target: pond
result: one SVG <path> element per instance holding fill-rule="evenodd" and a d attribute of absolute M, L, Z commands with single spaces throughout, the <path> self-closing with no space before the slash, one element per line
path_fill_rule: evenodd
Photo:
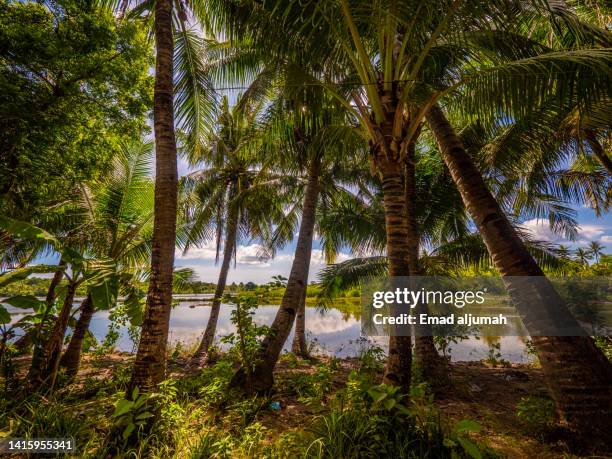
<path fill-rule="evenodd" d="M 315 342 L 318 352 L 342 358 L 358 356 L 363 350 L 372 345 L 377 345 L 386 350 L 388 337 L 362 337 L 359 306 L 341 303 L 322 312 L 314 307 L 306 307 L 306 320 L 307 340 Z M 177 298 L 179 303 L 173 308 L 170 323 L 169 341 L 173 343 L 180 342 L 187 346 L 194 344 L 198 341 L 206 325 L 210 312 L 210 306 L 201 303 L 210 295 L 189 295 L 186 299 Z M 517 336 L 506 336 L 502 337 L 482 337 L 478 339 L 473 337 L 452 345 L 450 354 L 453 361 L 471 361 L 485 359 L 492 343 L 500 343 L 501 358 L 516 363 L 527 363 L 531 358 L 525 351 L 525 338 Z M 109 311 L 98 311 L 92 319 L 90 329 L 98 341 L 103 341 L 109 327 Z M 218 322 L 217 337 L 233 332 L 234 328 L 230 321 L 230 314 L 233 306 L 223 303 Z M 261 305 L 257 310 L 253 320 L 260 325 L 271 325 L 279 305 Z M 134 352 L 136 347 L 128 335 L 126 328 L 122 328 L 116 346 L 119 351 Z M 13 322 L 19 319 L 25 311 L 8 307 Z M 290 349 L 293 336 L 293 330 L 285 345 L 286 350 Z"/>

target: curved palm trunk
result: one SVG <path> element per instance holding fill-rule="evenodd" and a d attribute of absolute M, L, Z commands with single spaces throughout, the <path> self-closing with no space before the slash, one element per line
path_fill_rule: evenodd
<path fill-rule="evenodd" d="M 375 156 L 378 169 L 382 175 L 382 183 L 385 217 L 387 244 L 388 272 L 390 277 L 403 277 L 408 276 L 410 272 L 408 262 L 410 251 L 408 239 L 408 228 L 404 185 L 402 177 L 402 167 L 400 161 L 391 159 L 384 153 L 380 152 Z M 411 336 L 393 336 L 389 337 L 389 348 L 383 383 L 399 386 L 403 394 L 408 394 L 410 389 L 412 358 L 412 343 Z"/>
<path fill-rule="evenodd" d="M 461 194 L 463 201 L 476 223 L 497 268 L 503 276 L 539 276 L 543 278 L 538 289 L 527 294 L 537 294 L 542 300 L 542 307 L 536 311 L 530 308 L 531 304 L 513 284 L 512 278 L 506 278 L 506 284 L 527 329 L 552 310 L 567 323 L 572 320 L 569 312 L 523 244 L 484 182 L 482 176 L 440 108 L 436 106 L 427 114 L 427 120 L 438 142 L 444 160 Z M 550 391 L 562 421 L 570 427 L 591 438 L 609 438 L 601 419 L 609 419 L 612 414 L 612 365 L 589 336 L 532 336 L 533 341 Z M 555 309 L 547 309 L 547 304 L 557 305 Z"/>
<path fill-rule="evenodd" d="M 214 340 L 220 309 L 222 296 L 224 292 L 231 261 L 236 241 L 238 218 L 238 214 L 234 212 L 228 223 L 224 245 L 223 259 L 217 284 L 215 290 L 210 314 L 205 331 L 198 348 L 192 359 L 191 364 L 196 367 L 200 368 L 207 364 L 209 356 L 209 350 Z"/>
<path fill-rule="evenodd" d="M 60 366 L 66 369 L 66 374 L 70 377 L 74 377 L 78 372 L 84 339 L 95 311 L 95 308 L 90 296 L 88 295 L 81 305 L 80 315 L 68 346 L 60 360 Z"/>
<path fill-rule="evenodd" d="M 173 60 L 174 54 L 172 20 L 172 0 L 156 0 L 155 5 L 155 24 L 156 60 L 154 98 L 154 125 L 156 156 L 155 192 L 154 203 L 154 223 L 150 278 L 146 309 L 144 317 L 139 345 L 128 390 L 128 397 L 136 385 L 143 391 L 148 391 L 164 379 L 166 367 L 166 353 L 171 305 L 174 255 L 176 234 L 177 196 L 177 154 L 174 127 L 173 98 Z"/>
<path fill-rule="evenodd" d="M 292 352 L 297 355 L 303 358 L 310 358 L 309 354 L 305 334 L 305 311 L 306 289 L 303 294 L 301 301 L 296 317 L 295 330 L 294 336 L 292 344 Z"/>
<path fill-rule="evenodd" d="M 31 366 L 28 378 L 32 387 L 37 388 L 41 386 L 53 386 L 56 378 L 59 361 L 64 337 L 70 316 L 77 286 L 77 282 L 70 282 L 67 287 L 67 291 L 63 304 L 53 328 L 50 333 L 42 349 L 42 358 L 40 363 L 37 367 Z"/>
<path fill-rule="evenodd" d="M 305 192 L 299 233 L 294 257 L 286 289 L 282 301 L 271 328 L 271 333 L 263 342 L 259 362 L 253 372 L 253 381 L 252 390 L 259 392 L 269 391 L 273 384 L 273 371 L 280 354 L 293 325 L 302 298 L 305 293 L 310 263 L 317 205 L 320 187 L 319 181 L 320 167 L 320 159 L 313 159 L 309 169 L 308 181 Z M 232 380 L 232 386 L 240 386 L 246 388 L 246 376 L 244 371 L 238 371 Z"/>
<path fill-rule="evenodd" d="M 404 171 L 406 209 L 407 217 L 407 240 L 409 252 L 408 263 L 411 276 L 423 276 L 419 260 L 420 237 L 416 214 L 415 204 L 416 200 L 415 151 L 415 142 L 411 142 L 407 149 Z M 420 370 L 425 380 L 429 381 L 432 385 L 438 388 L 444 386 L 448 376 L 446 363 L 440 356 L 435 347 L 430 325 L 419 325 L 415 334 L 415 356 Z M 416 313 L 420 315 L 426 313 L 428 309 L 426 304 L 421 303 L 417 306 Z"/>

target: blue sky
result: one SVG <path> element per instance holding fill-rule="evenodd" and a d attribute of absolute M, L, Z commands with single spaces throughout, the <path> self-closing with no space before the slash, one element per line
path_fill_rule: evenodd
<path fill-rule="evenodd" d="M 606 253 L 612 253 L 612 218 L 609 214 L 597 218 L 592 209 L 580 206 L 577 210 L 577 219 L 580 224 L 578 231 L 578 236 L 575 241 L 570 241 L 553 233 L 549 228 L 547 222 L 532 219 L 523 223 L 523 227 L 530 231 L 536 239 L 565 245 L 571 248 L 584 247 L 591 241 L 598 241 L 604 245 Z M 228 283 L 234 282 L 238 283 L 251 281 L 259 284 L 270 281 L 272 276 L 281 274 L 287 277 L 289 273 L 295 247 L 295 241 L 277 253 L 275 259 L 266 261 L 258 260 L 257 255 L 259 247 L 256 242 L 244 243 L 238 246 L 236 261 L 236 267 L 232 266 L 228 278 Z M 179 266 L 192 267 L 202 281 L 211 282 L 216 282 L 220 268 L 214 264 L 215 254 L 214 243 L 205 246 L 190 250 L 188 254 L 184 255 L 177 251 L 175 263 Z M 316 275 L 325 265 L 320 248 L 320 240 L 314 240 L 309 281 L 316 280 Z M 183 175 L 189 172 L 189 167 L 182 159 L 179 165 L 179 173 Z M 350 252 L 345 251 L 340 253 L 337 261 L 342 261 L 351 257 Z"/>
<path fill-rule="evenodd" d="M 266 261 L 258 260 L 256 255 L 259 247 L 256 243 L 243 244 L 238 247 L 236 261 L 236 267 L 232 266 L 228 278 L 228 283 L 252 281 L 259 284 L 270 281 L 272 276 L 278 274 L 288 276 L 295 247 L 295 242 L 278 252 L 275 259 Z M 605 253 L 612 253 L 612 219 L 609 214 L 601 218 L 597 219 L 591 209 L 582 208 L 577 211 L 580 227 L 576 241 L 570 241 L 553 234 L 545 222 L 529 220 L 522 225 L 538 239 L 566 245 L 571 248 L 584 247 L 592 240 L 600 241 L 606 248 Z M 214 244 L 192 250 L 186 256 L 177 252 L 176 265 L 192 267 L 201 280 L 208 282 L 215 282 L 218 276 L 219 268 L 214 262 L 215 255 Z M 319 240 L 315 240 L 311 265 L 309 280 L 315 280 L 317 274 L 325 265 L 320 248 Z M 340 253 L 337 261 L 342 261 L 352 257 L 348 250 Z"/>

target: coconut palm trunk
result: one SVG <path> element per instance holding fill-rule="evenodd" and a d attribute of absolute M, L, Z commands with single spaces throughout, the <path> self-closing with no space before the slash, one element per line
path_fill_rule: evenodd
<path fill-rule="evenodd" d="M 200 368 L 207 364 L 209 357 L 209 351 L 214 339 L 221 305 L 221 301 L 225 288 L 232 257 L 236 243 L 238 222 L 238 212 L 231 212 L 226 231 L 226 236 L 224 244 L 223 259 L 217 284 L 215 290 L 210 314 L 205 331 L 198 348 L 191 361 L 192 366 Z"/>
<path fill-rule="evenodd" d="M 142 325 L 141 336 L 128 391 L 128 397 L 136 385 L 143 391 L 150 390 L 164 379 L 166 367 L 166 352 L 172 297 L 173 266 L 176 236 L 177 198 L 177 153 L 174 126 L 173 97 L 173 65 L 174 51 L 172 21 L 173 0 L 156 0 L 155 5 L 155 26 L 156 61 L 154 95 L 154 125 L 156 160 L 154 210 L 154 222 L 151 263 L 151 271 L 145 316 Z"/>
<path fill-rule="evenodd" d="M 406 212 L 406 205 L 404 185 L 402 175 L 402 167 L 400 161 L 391 159 L 385 154 L 376 155 L 377 166 L 382 175 L 382 184 L 387 244 L 388 272 L 390 277 L 394 278 L 409 276 L 408 260 L 410 252 L 408 237 L 408 226 Z M 411 336 L 398 336 L 392 335 L 389 339 L 389 349 L 383 382 L 400 387 L 401 392 L 408 395 L 410 388 L 412 357 L 412 343 Z"/>
<path fill-rule="evenodd" d="M 65 368 L 66 374 L 70 377 L 74 377 L 78 372 L 84 339 L 95 311 L 94 304 L 89 294 L 83 301 L 81 305 L 79 318 L 76 324 L 72 337 L 66 350 L 60 360 L 60 366 Z"/>
<path fill-rule="evenodd" d="M 278 311 L 271 327 L 271 333 L 263 342 L 259 361 L 253 372 L 253 384 L 251 389 L 257 392 L 264 392 L 270 390 L 273 384 L 273 371 L 284 344 L 291 330 L 303 296 L 306 290 L 312 247 L 317 205 L 320 191 L 320 177 L 321 159 L 316 157 L 311 162 L 304 196 L 301 221 L 295 253 L 285 292 Z M 246 373 L 241 369 L 232 380 L 232 386 L 240 386 L 246 388 Z"/>
<path fill-rule="evenodd" d="M 297 355 L 303 358 L 309 358 L 309 354 L 305 334 L 305 310 L 306 290 L 305 290 L 300 303 L 297 314 L 296 318 L 294 338 L 292 344 L 292 352 Z"/>
<path fill-rule="evenodd" d="M 409 252 L 408 263 L 411 276 L 423 276 L 419 260 L 420 237 L 416 213 L 416 173 L 415 143 L 413 140 L 407 148 L 404 170 L 404 182 L 407 219 L 407 239 Z M 420 370 L 424 378 L 436 387 L 443 387 L 447 375 L 447 369 L 444 361 L 436 350 L 430 325 L 419 325 L 415 335 L 415 356 Z M 415 310 L 418 315 L 427 313 L 427 304 L 420 303 Z"/>
<path fill-rule="evenodd" d="M 31 366 L 28 378 L 32 387 L 37 388 L 41 386 L 53 386 L 56 378 L 60 355 L 64 338 L 71 312 L 78 282 L 70 281 L 67 286 L 66 295 L 61 309 L 50 333 L 42 348 L 42 357 L 41 362 L 36 367 Z"/>
<path fill-rule="evenodd" d="M 507 287 L 528 331 L 541 318 L 542 312 L 547 313 L 546 303 L 555 304 L 554 312 L 560 316 L 568 316 L 569 312 L 527 250 L 486 185 L 479 171 L 465 150 L 459 138 L 440 107 L 434 106 L 426 117 L 429 125 L 437 140 L 444 160 L 459 190 L 465 205 L 476 223 L 496 267 L 505 278 Z M 602 419 L 609 419 L 612 414 L 612 365 L 589 336 L 531 336 L 538 355 L 551 395 L 555 401 L 562 422 L 577 432 L 594 439 L 610 438 Z M 543 299 L 541 307 L 533 308 L 533 301 L 529 301 L 513 286 L 512 276 L 538 276 L 538 291 L 533 292 Z M 568 323 L 570 319 L 563 317 L 563 322 Z"/>

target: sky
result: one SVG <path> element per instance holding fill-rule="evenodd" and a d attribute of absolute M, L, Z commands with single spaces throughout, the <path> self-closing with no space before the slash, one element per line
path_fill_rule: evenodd
<path fill-rule="evenodd" d="M 551 231 L 546 221 L 534 219 L 525 221 L 522 225 L 533 235 L 535 239 L 564 245 L 572 249 L 580 247 L 586 247 L 590 241 L 598 241 L 605 247 L 604 252 L 612 254 L 612 216 L 608 214 L 598 218 L 592 209 L 583 206 L 576 208 L 579 225 L 576 241 L 571 241 L 555 234 Z M 235 267 L 233 263 L 228 276 L 228 283 L 236 283 L 252 281 L 258 284 L 269 282 L 273 276 L 279 274 L 288 277 L 295 248 L 295 241 L 279 251 L 274 259 L 265 261 L 258 258 L 259 245 L 255 242 L 246 242 L 238 246 Z M 202 282 L 216 282 L 220 267 L 215 264 L 215 252 L 214 243 L 212 242 L 204 246 L 190 250 L 186 255 L 177 250 L 176 255 L 176 265 L 189 267 L 193 269 Z M 315 239 L 313 246 L 313 253 L 311 259 L 309 282 L 316 279 L 318 273 L 326 266 L 320 247 L 320 239 Z M 179 166 L 179 174 L 184 175 L 190 171 L 189 166 L 181 159 Z M 346 250 L 339 254 L 337 262 L 346 260 L 352 257 L 350 251 Z"/>
<path fill-rule="evenodd" d="M 228 283 L 236 283 L 252 281 L 258 284 L 269 282 L 272 276 L 279 274 L 288 277 L 295 247 L 295 242 L 278 252 L 274 259 L 265 261 L 258 259 L 257 255 L 259 247 L 255 242 L 239 245 L 237 250 L 236 265 L 232 265 L 228 277 Z M 604 253 L 612 253 L 612 218 L 609 214 L 598 219 L 591 209 L 581 208 L 577 210 L 580 224 L 576 241 L 570 241 L 555 234 L 549 229 L 547 222 L 534 220 L 529 220 L 523 223 L 523 227 L 530 231 L 536 239 L 565 245 L 570 248 L 585 247 L 591 241 L 598 241 L 605 246 Z M 215 264 L 215 253 L 214 244 L 210 243 L 206 246 L 190 250 L 185 256 L 177 250 L 176 257 L 176 266 L 186 266 L 192 268 L 202 281 L 215 283 L 219 272 L 219 266 Z M 325 267 L 325 263 L 320 246 L 320 241 L 316 239 L 313 245 L 313 253 L 311 259 L 309 282 L 315 280 L 321 269 Z M 344 251 L 339 254 L 337 261 L 343 261 L 352 258 L 350 251 Z"/>

